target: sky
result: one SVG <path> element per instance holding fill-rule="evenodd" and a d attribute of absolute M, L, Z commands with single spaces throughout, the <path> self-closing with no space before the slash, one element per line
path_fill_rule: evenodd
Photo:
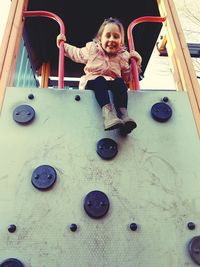
<path fill-rule="evenodd" d="M 153 89 L 175 89 L 175 87 L 171 71 L 170 63 L 167 57 L 160 57 L 157 52 L 156 47 L 153 52 L 145 73 L 144 78 L 140 83 L 141 90 L 146 88 Z M 193 42 L 200 43 L 200 22 L 198 24 L 195 18 L 199 18 L 200 11 L 200 7 L 199 0 L 174 0 L 174 3 L 179 16 L 179 17 L 187 42 Z M 1 43 L 9 11 L 11 1 L 7 0 L 0 0 L 0 43 Z M 197 64 L 200 64 L 198 60 Z M 196 61 L 193 63 L 196 64 Z"/>
<path fill-rule="evenodd" d="M 12 1 L 6 0 L 1 0 L 0 3 L 0 44 L 1 42 L 3 37 L 5 25 L 6 25 L 7 17 L 8 15 L 11 2 Z"/>
<path fill-rule="evenodd" d="M 200 43 L 200 0 L 174 0 L 174 2 L 185 37 L 187 43 Z M 170 63 L 168 57 L 162 57 L 158 56 L 158 52 L 156 48 L 155 48 L 152 55 L 146 70 L 145 73 L 145 79 L 142 81 L 140 83 L 141 88 L 148 88 L 149 84 L 150 79 L 151 80 L 156 82 L 152 83 L 153 88 L 149 89 L 169 89 L 167 88 L 175 89 L 174 81 L 172 76 Z M 196 72 L 198 76 L 200 76 L 200 58 L 196 59 L 192 59 L 194 65 L 196 70 L 198 69 L 199 71 Z M 198 79 L 198 80 L 200 84 L 200 79 Z M 150 78 L 154 77 L 154 79 Z M 157 78 L 160 77 L 160 79 Z"/>

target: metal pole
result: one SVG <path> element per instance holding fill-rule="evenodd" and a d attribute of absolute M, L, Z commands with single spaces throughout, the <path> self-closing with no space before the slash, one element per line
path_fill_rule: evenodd
<path fill-rule="evenodd" d="M 61 18 L 55 14 L 51 12 L 45 11 L 24 11 L 23 13 L 24 17 L 31 17 L 40 16 L 47 17 L 53 19 L 58 22 L 58 23 L 60 27 L 60 33 L 64 34 L 65 36 L 65 27 L 63 22 Z M 62 41 L 60 42 L 59 53 L 59 58 L 58 75 L 58 87 L 62 89 L 64 88 L 64 41 Z"/>
<path fill-rule="evenodd" d="M 128 41 L 129 47 L 129 51 L 134 50 L 134 43 L 132 33 L 133 28 L 138 24 L 140 23 L 147 22 L 163 22 L 167 19 L 165 17 L 147 16 L 143 16 L 145 17 L 140 17 L 134 20 L 129 24 L 127 32 Z M 138 71 L 135 59 L 133 58 L 132 57 L 131 62 L 133 78 L 135 82 L 135 90 L 139 90 L 140 88 L 138 76 Z"/>

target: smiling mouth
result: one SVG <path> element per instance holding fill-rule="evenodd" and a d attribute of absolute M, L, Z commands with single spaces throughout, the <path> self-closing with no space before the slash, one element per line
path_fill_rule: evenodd
<path fill-rule="evenodd" d="M 109 49 L 115 49 L 117 47 L 113 46 L 108 46 Z"/>

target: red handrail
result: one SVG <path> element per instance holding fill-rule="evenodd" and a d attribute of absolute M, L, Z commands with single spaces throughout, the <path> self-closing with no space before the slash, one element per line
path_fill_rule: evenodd
<path fill-rule="evenodd" d="M 133 28 L 138 24 L 144 22 L 163 22 L 167 19 L 165 17 L 147 16 L 143 16 L 145 17 L 140 17 L 134 20 L 129 24 L 127 32 L 128 42 L 129 47 L 129 51 L 134 50 L 134 43 L 132 33 Z M 134 81 L 135 81 L 135 90 L 139 90 L 140 88 L 138 76 L 138 71 L 135 59 L 133 58 L 131 58 L 132 73 Z"/>
<path fill-rule="evenodd" d="M 40 16 L 47 17 L 53 19 L 58 22 L 58 23 L 60 27 L 60 33 L 64 34 L 65 36 L 65 27 L 63 22 L 61 18 L 55 14 L 51 12 L 45 11 L 24 11 L 23 13 L 24 17 L 29 17 Z M 64 41 L 62 41 L 60 42 L 59 53 L 59 58 L 58 75 L 58 87 L 62 89 L 64 88 Z"/>

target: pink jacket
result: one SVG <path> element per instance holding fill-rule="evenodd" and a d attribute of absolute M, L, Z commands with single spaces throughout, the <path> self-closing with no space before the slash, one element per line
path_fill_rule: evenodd
<path fill-rule="evenodd" d="M 104 76 L 106 80 L 112 80 L 120 76 L 127 83 L 130 79 L 130 67 L 129 63 L 130 55 L 128 51 L 124 48 L 119 51 L 117 55 L 109 57 L 104 51 L 98 41 L 92 41 L 87 43 L 85 47 L 82 48 L 78 48 L 74 46 L 70 45 L 66 43 L 64 45 L 65 55 L 73 61 L 77 63 L 81 63 L 85 64 L 84 70 L 85 74 L 81 77 L 79 85 L 79 89 L 84 89 L 88 81 L 88 80 L 92 80 L 100 76 Z"/>

